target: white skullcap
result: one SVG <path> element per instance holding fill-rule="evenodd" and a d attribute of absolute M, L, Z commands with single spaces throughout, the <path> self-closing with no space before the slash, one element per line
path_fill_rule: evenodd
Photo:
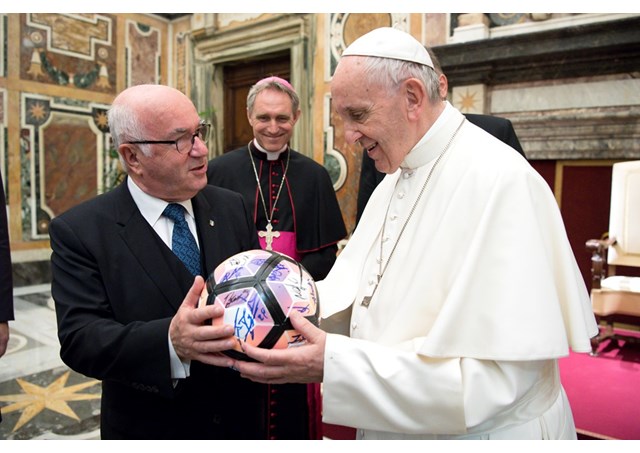
<path fill-rule="evenodd" d="M 424 65 L 434 68 L 433 63 L 429 54 L 424 46 L 412 36 L 408 33 L 391 27 L 381 27 L 373 30 L 362 36 L 357 39 L 343 51 L 342 56 L 369 56 L 394 59 L 418 63 Z"/>

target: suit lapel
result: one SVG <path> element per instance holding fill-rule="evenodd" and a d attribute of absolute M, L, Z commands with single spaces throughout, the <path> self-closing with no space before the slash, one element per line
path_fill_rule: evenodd
<path fill-rule="evenodd" d="M 219 236 L 215 227 L 216 219 L 213 211 L 213 207 L 204 195 L 200 191 L 192 200 L 196 224 L 198 232 L 201 255 L 203 258 L 203 268 L 205 272 L 204 279 L 206 280 L 220 260 L 218 250 L 220 250 L 219 243 Z"/>
<path fill-rule="evenodd" d="M 141 214 L 129 192 L 125 182 L 115 189 L 119 191 L 118 197 L 116 221 L 122 228 L 120 234 L 124 242 L 131 252 L 133 259 L 137 260 L 149 278 L 172 307 L 177 310 L 193 281 L 189 273 L 171 251 L 158 236 Z"/>

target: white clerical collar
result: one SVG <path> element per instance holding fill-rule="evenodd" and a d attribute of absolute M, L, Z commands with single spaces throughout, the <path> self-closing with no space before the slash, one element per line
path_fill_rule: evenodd
<path fill-rule="evenodd" d="M 453 106 L 448 102 L 450 101 L 445 101 L 445 107 L 439 116 L 431 127 L 427 131 L 420 141 L 416 144 L 412 150 L 418 148 L 438 131 L 447 121 L 453 113 Z"/>
<path fill-rule="evenodd" d="M 141 213 L 148 223 L 153 226 L 158 220 L 161 217 L 164 210 L 169 203 L 161 199 L 152 196 L 146 193 L 135 183 L 131 177 L 127 177 L 127 185 L 133 199 Z M 178 203 L 184 207 L 191 216 L 195 218 L 191 200 L 189 199 Z"/>
<path fill-rule="evenodd" d="M 400 166 L 403 169 L 412 169 L 420 167 L 430 162 L 438 156 L 446 146 L 465 117 L 455 108 L 447 102 L 443 111 L 431 127 L 422 138 L 406 156 Z"/>
<path fill-rule="evenodd" d="M 260 151 L 266 154 L 267 158 L 267 160 L 272 161 L 273 161 L 277 160 L 282 153 L 287 150 L 288 146 L 286 143 L 283 148 L 281 150 L 277 151 L 269 151 L 260 146 L 257 140 L 255 138 L 253 141 L 253 145 Z"/>

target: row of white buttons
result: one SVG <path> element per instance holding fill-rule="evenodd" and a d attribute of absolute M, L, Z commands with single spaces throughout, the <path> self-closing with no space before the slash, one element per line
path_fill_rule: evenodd
<path fill-rule="evenodd" d="M 370 275 L 370 277 L 367 282 L 369 287 L 367 293 L 370 294 L 374 286 L 377 282 L 379 269 L 377 267 Z M 414 169 L 403 169 L 401 172 L 401 178 L 406 181 L 416 174 Z M 400 186 L 404 185 L 402 180 L 398 182 L 396 198 L 401 200 L 406 196 L 406 191 Z M 356 319 L 360 317 L 357 314 L 353 319 L 351 326 L 352 331 L 355 331 L 358 327 L 358 323 Z M 388 221 L 395 222 L 400 217 L 395 213 L 390 213 L 388 216 Z M 386 231 L 384 236 L 382 239 L 383 243 L 387 243 L 391 238 L 391 234 Z M 358 305 L 355 310 L 369 310 Z M 376 257 L 376 264 L 380 265 L 380 257 Z M 387 230 L 389 225 L 386 226 L 385 231 Z M 393 227 L 390 229 L 397 229 L 397 227 Z"/>

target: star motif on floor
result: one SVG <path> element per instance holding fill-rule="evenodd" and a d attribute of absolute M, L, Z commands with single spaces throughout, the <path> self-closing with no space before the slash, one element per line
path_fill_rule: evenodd
<path fill-rule="evenodd" d="M 17 378 L 16 381 L 25 393 L 10 395 L 0 395 L 0 402 L 9 402 L 13 403 L 2 407 L 2 413 L 6 414 L 15 411 L 23 411 L 13 430 L 15 432 L 35 417 L 45 409 L 51 410 L 79 421 L 81 420 L 66 402 L 71 401 L 79 401 L 97 399 L 101 398 L 100 393 L 77 393 L 81 391 L 100 383 L 100 381 L 93 380 L 65 387 L 71 371 L 67 371 L 48 386 L 44 387 L 31 383 L 23 379 Z"/>

